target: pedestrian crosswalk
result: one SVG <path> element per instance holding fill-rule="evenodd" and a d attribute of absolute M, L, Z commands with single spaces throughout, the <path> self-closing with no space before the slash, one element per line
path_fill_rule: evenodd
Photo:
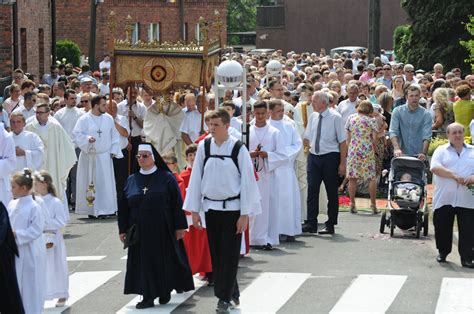
<path fill-rule="evenodd" d="M 298 300 L 303 300 L 311 281 L 321 282 L 330 279 L 337 279 L 343 282 L 345 288 L 340 290 L 340 294 L 327 309 L 325 313 L 384 313 L 389 312 L 391 307 L 403 297 L 409 297 L 414 299 L 400 302 L 412 302 L 416 301 L 417 296 L 401 293 L 411 284 L 408 275 L 380 274 L 360 274 L 353 276 L 346 276 L 339 278 L 335 276 L 313 276 L 309 273 L 269 272 L 263 272 L 241 285 L 241 304 L 238 309 L 234 309 L 231 313 L 277 313 L 293 298 L 298 294 Z M 433 307 L 430 312 L 438 314 L 474 314 L 474 278 L 443 278 L 433 281 L 439 294 L 430 296 Z M 94 271 L 76 272 L 70 275 L 70 297 L 65 308 L 54 308 L 54 302 L 48 301 L 45 308 L 45 313 L 59 313 L 73 311 L 68 309 L 80 300 L 87 299 L 90 294 L 124 271 L 122 270 L 112 270 L 110 271 Z M 194 279 L 196 290 L 180 294 L 173 293 L 170 304 L 156 306 L 152 309 L 142 310 L 135 310 L 135 305 L 141 298 L 132 296 L 123 303 L 114 305 L 114 313 L 120 314 L 141 313 L 178 313 L 180 304 L 193 304 L 193 313 L 208 312 L 208 308 L 200 309 L 201 303 L 191 296 L 196 294 L 207 297 L 213 295 L 205 286 L 205 282 L 196 276 Z M 67 259 L 71 261 L 94 261 L 98 263 L 103 263 L 107 256 L 84 256 Z M 308 304 L 318 300 L 319 295 L 309 295 Z M 309 309 L 303 313 L 311 313 Z M 286 307 L 284 313 L 289 312 Z M 103 311 L 108 313 L 112 311 Z"/>

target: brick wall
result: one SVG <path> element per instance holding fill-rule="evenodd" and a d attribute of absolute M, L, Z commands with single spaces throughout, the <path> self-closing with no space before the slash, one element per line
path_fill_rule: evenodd
<path fill-rule="evenodd" d="M 96 59 L 97 63 L 101 61 L 103 56 L 107 51 L 107 44 L 110 34 L 107 24 L 110 11 L 114 11 L 117 18 L 117 32 L 120 38 L 125 38 L 125 21 L 128 14 L 132 17 L 134 22 L 140 23 L 140 38 L 143 42 L 148 40 L 148 31 L 150 23 L 161 23 L 161 41 L 177 41 L 180 37 L 179 12 L 179 1 L 173 3 L 145 0 L 106 0 L 96 8 L 97 10 L 96 47 Z M 57 16 L 57 39 L 70 39 L 78 43 L 83 54 L 88 56 L 90 17 L 90 1 L 83 1 L 56 0 Z M 195 28 L 200 16 L 212 20 L 215 10 L 219 10 L 224 22 L 227 14 L 227 0 L 211 0 L 207 1 L 197 0 L 186 0 L 184 19 L 188 26 L 188 40 L 195 40 Z"/>
<path fill-rule="evenodd" d="M 10 75 L 13 64 L 12 34 L 12 10 L 11 6 L 7 5 L 0 5 L 0 78 L 6 76 Z"/>
<path fill-rule="evenodd" d="M 51 62 L 51 27 L 50 0 L 17 0 L 18 10 L 18 29 L 25 28 L 26 30 L 27 68 L 22 70 L 33 74 L 40 75 L 44 73 L 49 73 L 49 69 Z M 39 36 L 40 29 L 42 29 L 44 42 L 43 49 L 40 49 Z M 20 57 L 19 64 L 25 63 Z M 40 61 L 43 60 L 42 65 L 43 65 L 40 69 Z M 19 43 L 20 48 L 23 43 Z M 42 55 L 40 59 L 40 51 Z"/>

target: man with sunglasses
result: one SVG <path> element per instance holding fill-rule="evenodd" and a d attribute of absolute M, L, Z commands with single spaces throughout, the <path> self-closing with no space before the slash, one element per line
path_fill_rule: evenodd
<path fill-rule="evenodd" d="M 391 90 L 392 80 L 392 70 L 390 64 L 385 64 L 382 69 L 383 69 L 383 76 L 377 79 L 376 82 L 381 83 L 386 86 L 389 90 Z"/>
<path fill-rule="evenodd" d="M 16 84 L 20 86 L 22 84 L 26 77 L 25 76 L 23 70 L 19 69 L 15 69 L 12 74 L 12 84 Z M 3 99 L 8 99 L 6 98 L 10 97 L 10 86 L 12 85 L 7 85 L 9 86 L 6 86 L 3 92 Z"/>
<path fill-rule="evenodd" d="M 410 64 L 405 64 L 403 69 L 405 80 L 405 82 L 407 82 L 411 84 L 418 84 L 418 81 L 414 75 L 415 71 L 414 66 Z"/>
<path fill-rule="evenodd" d="M 30 118 L 35 117 L 35 113 L 36 111 L 35 106 L 37 102 L 37 95 L 33 92 L 29 91 L 24 94 L 23 98 L 23 102 L 17 108 L 12 111 L 15 112 L 21 112 L 27 121 Z"/>

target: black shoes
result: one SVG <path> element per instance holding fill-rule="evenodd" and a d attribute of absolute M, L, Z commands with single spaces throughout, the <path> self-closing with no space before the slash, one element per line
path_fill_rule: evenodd
<path fill-rule="evenodd" d="M 162 305 L 169 303 L 170 299 L 171 299 L 171 295 L 170 294 L 164 297 L 159 297 L 159 304 Z"/>
<path fill-rule="evenodd" d="M 473 269 L 474 267 L 474 263 L 470 260 L 461 260 L 461 263 L 462 267 L 469 268 Z"/>
<path fill-rule="evenodd" d="M 439 253 L 437 257 L 436 256 L 436 261 L 439 263 L 445 263 L 446 261 L 446 259 L 447 255 Z"/>
<path fill-rule="evenodd" d="M 145 299 L 140 302 L 136 304 L 136 309 L 142 309 L 154 307 L 154 300 L 145 300 Z M 160 300 L 161 302 L 161 297 Z"/>
<path fill-rule="evenodd" d="M 262 250 L 269 251 L 273 250 L 273 248 L 271 244 L 269 243 L 265 244 L 267 245 L 262 245 L 261 248 Z"/>
<path fill-rule="evenodd" d="M 240 304 L 240 299 L 238 297 L 236 298 L 233 297 L 230 303 L 230 308 L 233 309 L 237 308 Z"/>
<path fill-rule="evenodd" d="M 221 300 L 219 300 L 217 305 L 216 312 L 217 313 L 221 314 L 230 313 L 231 305 L 231 303 Z"/>
<path fill-rule="evenodd" d="M 333 234 L 335 233 L 334 228 L 334 226 L 326 226 L 317 233 L 322 234 Z"/>
<path fill-rule="evenodd" d="M 294 242 L 296 241 L 295 236 L 288 236 L 287 234 L 286 238 L 286 242 Z"/>
<path fill-rule="evenodd" d="M 313 224 L 306 222 L 302 225 L 302 231 L 305 233 L 317 233 L 318 231 L 317 224 Z"/>

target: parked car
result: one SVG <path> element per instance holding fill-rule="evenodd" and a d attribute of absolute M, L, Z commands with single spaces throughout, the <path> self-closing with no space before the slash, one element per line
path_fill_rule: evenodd
<path fill-rule="evenodd" d="M 330 55 L 332 58 L 336 54 L 340 55 L 345 52 L 349 54 L 350 55 L 353 51 L 358 52 L 361 54 L 368 48 L 356 46 L 343 46 L 341 47 L 334 48 L 330 50 Z"/>

